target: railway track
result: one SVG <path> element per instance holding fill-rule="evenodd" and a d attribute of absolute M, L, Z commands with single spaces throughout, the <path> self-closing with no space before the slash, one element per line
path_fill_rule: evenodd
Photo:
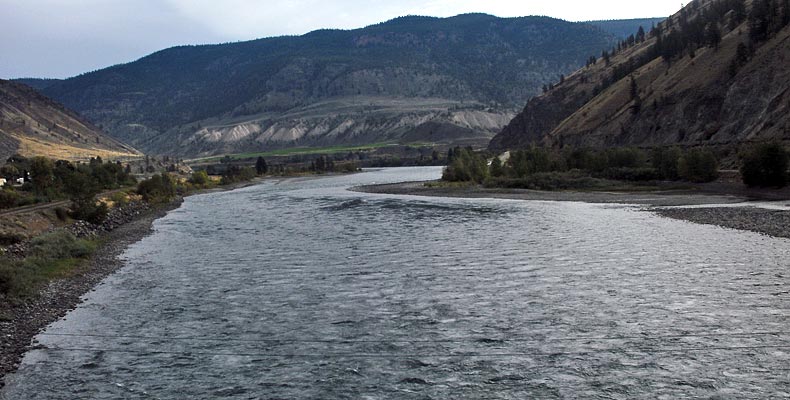
<path fill-rule="evenodd" d="M 4 217 L 39 211 L 53 209 L 57 207 L 66 207 L 70 205 L 70 200 L 61 200 L 57 201 L 44 203 L 40 203 L 8 209 L 0 210 L 0 217 Z M 97 195 L 97 197 L 105 197 L 131 188 L 128 187 L 103 192 Z"/>

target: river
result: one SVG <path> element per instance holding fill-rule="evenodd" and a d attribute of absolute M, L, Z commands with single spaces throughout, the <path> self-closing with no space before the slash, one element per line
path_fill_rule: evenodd
<path fill-rule="evenodd" d="M 354 185 L 433 179 L 441 173 L 437 167 L 375 170 L 353 175 L 271 181 L 243 189 L 191 196 L 180 207 L 154 223 L 154 232 L 124 252 L 125 267 L 85 296 L 84 303 L 37 337 L 42 346 L 28 353 L 0 396 L 5 399 L 216 399 L 374 399 L 673 398 L 757 398 L 790 396 L 790 240 L 661 218 L 632 206 L 581 203 L 415 197 L 367 194 L 348 191 Z"/>

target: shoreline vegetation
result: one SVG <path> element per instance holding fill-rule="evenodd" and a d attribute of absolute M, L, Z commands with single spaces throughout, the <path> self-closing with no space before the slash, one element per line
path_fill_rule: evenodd
<path fill-rule="evenodd" d="M 60 318 L 79 304 L 83 295 L 89 292 L 103 279 L 124 265 L 116 258 L 129 246 L 151 233 L 153 222 L 179 206 L 186 196 L 210 192 L 232 190 L 256 184 L 265 180 L 336 173 L 334 165 L 320 164 L 310 170 L 289 171 L 273 173 L 260 156 L 253 166 L 223 165 L 221 175 L 209 175 L 206 170 L 196 170 L 188 174 L 164 171 L 139 182 L 118 164 L 94 159 L 88 164 L 73 164 L 39 158 L 28 160 L 19 157 L 17 164 L 27 166 L 33 163 L 40 165 L 34 176 L 47 176 L 46 184 L 32 177 L 23 188 L 8 187 L 2 190 L 10 192 L 45 194 L 34 211 L 17 215 L 13 208 L 0 217 L 10 220 L 3 227 L 19 228 L 24 233 L 3 231 L 4 247 L 0 256 L 0 367 L 0 388 L 5 385 L 5 377 L 16 369 L 24 354 L 36 344 L 31 342 L 41 329 Z M 80 191 L 74 195 L 66 189 L 75 182 L 80 184 Z M 356 168 L 341 167 L 337 173 L 356 172 Z M 39 230 L 29 228 L 33 225 L 44 225 Z M 38 220 L 49 213 L 44 223 Z M 116 189 L 110 192 L 99 193 L 106 189 Z M 109 174 L 96 173 L 109 170 Z"/>
<path fill-rule="evenodd" d="M 662 216 L 694 222 L 756 232 L 778 237 L 790 238 L 790 171 L 790 152 L 777 142 L 764 142 L 741 147 L 738 151 L 738 170 L 720 170 L 717 152 L 705 147 L 682 149 L 675 147 L 660 147 L 645 149 L 623 147 L 603 149 L 531 147 L 498 155 L 457 147 L 449 150 L 447 158 L 449 162 L 443 171 L 441 180 L 425 183 L 415 182 L 354 188 L 363 192 L 448 197 L 483 198 L 629 204 L 642 205 Z M 786 210 L 769 210 L 752 207 L 720 207 L 750 201 L 788 201 L 780 205 Z M 682 206 L 698 206 L 683 208 L 666 208 Z"/>
<path fill-rule="evenodd" d="M 448 162 L 439 181 L 367 186 L 353 189 L 361 192 L 443 197 L 488 198 L 547 201 L 567 201 L 642 205 L 648 210 L 665 217 L 735 229 L 751 231 L 777 237 L 790 238 L 790 172 L 790 153 L 778 142 L 766 142 L 739 148 L 738 170 L 719 170 L 719 156 L 713 150 L 702 147 L 683 150 L 676 147 L 659 147 L 647 150 L 634 148 L 586 149 L 558 149 L 534 147 L 497 155 L 458 147 L 448 150 Z M 731 205 L 748 201 L 787 201 L 780 204 L 785 210 L 775 210 Z"/>

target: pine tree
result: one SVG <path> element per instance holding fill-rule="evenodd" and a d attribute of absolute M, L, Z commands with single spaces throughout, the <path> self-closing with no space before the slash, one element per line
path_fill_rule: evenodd
<path fill-rule="evenodd" d="M 267 164 L 265 160 L 262 156 L 259 156 L 256 161 L 255 167 L 257 175 L 263 175 L 267 173 L 268 172 L 268 168 Z"/>
<path fill-rule="evenodd" d="M 767 39 L 770 32 L 771 2 L 768 0 L 755 0 L 752 5 L 752 9 L 749 15 L 750 38 L 753 43 L 758 43 Z"/>
<path fill-rule="evenodd" d="M 708 26 L 705 33 L 706 42 L 708 46 L 713 48 L 718 49 L 720 43 L 722 39 L 722 35 L 720 30 L 718 26 L 715 22 L 711 22 Z"/>

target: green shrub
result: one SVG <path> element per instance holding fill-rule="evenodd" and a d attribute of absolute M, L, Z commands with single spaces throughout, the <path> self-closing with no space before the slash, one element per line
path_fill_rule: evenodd
<path fill-rule="evenodd" d="M 790 156 L 786 150 L 778 143 L 764 143 L 751 147 L 742 154 L 742 160 L 740 170 L 743 182 L 748 186 L 771 187 L 785 187 L 790 179 L 788 175 L 788 165 L 790 162 Z"/>
<path fill-rule="evenodd" d="M 503 176 L 504 174 L 504 168 L 501 161 L 499 157 L 494 157 L 491 162 L 490 166 L 489 167 L 489 175 L 494 178 L 498 178 Z"/>
<path fill-rule="evenodd" d="M 675 181 L 680 178 L 678 167 L 679 161 L 682 155 L 680 149 L 676 147 L 670 148 L 657 148 L 653 150 L 651 161 L 653 167 L 657 172 L 660 179 Z"/>
<path fill-rule="evenodd" d="M 166 202 L 168 201 L 176 195 L 176 183 L 169 174 L 164 172 L 160 174 L 152 176 L 150 179 L 138 183 L 137 193 L 142 196 L 144 200 L 151 203 Z"/>
<path fill-rule="evenodd" d="M 115 205 L 121 207 L 127 205 L 129 202 L 128 194 L 126 192 L 120 191 L 122 192 L 116 192 L 111 194 L 109 198 Z"/>
<path fill-rule="evenodd" d="M 511 177 L 524 177 L 534 173 L 567 171 L 567 164 L 564 157 L 560 154 L 550 149 L 535 147 L 528 148 L 530 149 L 511 152 L 511 156 L 507 164 L 507 174 Z"/>
<path fill-rule="evenodd" d="M 31 240 L 30 245 L 29 255 L 33 257 L 44 259 L 75 258 L 81 258 L 86 257 L 93 253 L 96 245 L 91 241 L 78 239 L 70 233 L 63 231 L 57 231 L 39 236 Z"/>
<path fill-rule="evenodd" d="M 34 204 L 40 201 L 47 201 L 47 198 L 37 198 L 36 196 L 10 188 L 0 189 L 0 209 L 19 207 Z"/>
<path fill-rule="evenodd" d="M 0 192 L 0 208 L 12 208 L 18 206 L 21 201 L 22 196 L 19 193 L 12 189 L 2 189 Z"/>
<path fill-rule="evenodd" d="M 23 260 L 13 260 L 6 258 L 0 258 L 0 292 L 13 299 L 26 297 L 34 293 L 36 288 L 52 279 L 65 276 L 80 264 L 80 260 L 88 257 L 94 253 L 97 246 L 96 242 L 77 238 L 67 232 L 57 231 L 37 237 L 32 240 L 28 256 Z"/>
<path fill-rule="evenodd" d="M 601 186 L 601 181 L 579 171 L 576 170 L 567 172 L 544 172 L 532 174 L 525 177 L 517 178 L 508 177 L 494 178 L 492 177 L 485 182 L 485 186 L 490 187 L 515 188 L 523 189 L 542 190 L 550 191 L 555 190 L 582 189 Z"/>
<path fill-rule="evenodd" d="M 33 283 L 33 275 L 29 273 L 25 273 L 24 263 L 22 261 L 12 260 L 4 258 L 0 258 L 0 292 L 12 298 L 23 297 L 29 294 L 32 289 Z"/>
<path fill-rule="evenodd" d="M 95 200 L 91 199 L 86 201 L 76 201 L 72 202 L 71 210 L 70 214 L 72 218 L 89 222 L 95 224 L 99 224 L 103 222 L 107 216 L 109 211 L 107 205 L 103 203 L 97 203 Z"/>
<path fill-rule="evenodd" d="M 194 171 L 189 178 L 188 182 L 196 186 L 201 187 L 209 184 L 210 180 L 208 175 L 206 171 L 202 170 L 198 171 Z"/>
<path fill-rule="evenodd" d="M 649 181 L 658 179 L 658 174 L 655 169 L 644 167 L 609 167 L 600 174 L 600 177 L 613 180 L 630 181 Z"/>
<path fill-rule="evenodd" d="M 639 168 L 644 166 L 646 157 L 643 151 L 633 148 L 616 148 L 614 149 L 610 149 L 606 151 L 607 159 L 607 168 Z"/>
<path fill-rule="evenodd" d="M 684 154 L 678 161 L 678 172 L 681 179 L 699 183 L 714 181 L 718 176 L 718 165 L 715 157 L 711 151 L 706 149 L 691 149 Z"/>
<path fill-rule="evenodd" d="M 469 148 L 456 148 L 453 153 L 453 158 L 449 165 L 443 169 L 442 179 L 446 181 L 457 182 L 472 182 L 481 183 L 488 177 L 488 166 L 485 158 L 477 154 Z"/>
<path fill-rule="evenodd" d="M 18 243 L 26 239 L 26 238 L 23 234 L 16 232 L 12 232 L 0 231 L 0 245 L 10 245 Z"/>
<path fill-rule="evenodd" d="M 56 217 L 61 221 L 65 221 L 69 218 L 69 214 L 68 210 L 62 207 L 56 207 L 54 210 Z"/>
<path fill-rule="evenodd" d="M 221 184 L 225 185 L 234 183 L 239 182 L 243 182 L 251 180 L 257 176 L 256 170 L 251 167 L 241 167 L 232 165 L 228 167 L 226 171 L 222 176 L 221 180 Z"/>
<path fill-rule="evenodd" d="M 349 173 L 356 172 L 360 170 L 357 164 L 353 162 L 349 162 L 342 164 L 340 167 L 341 171 Z"/>

